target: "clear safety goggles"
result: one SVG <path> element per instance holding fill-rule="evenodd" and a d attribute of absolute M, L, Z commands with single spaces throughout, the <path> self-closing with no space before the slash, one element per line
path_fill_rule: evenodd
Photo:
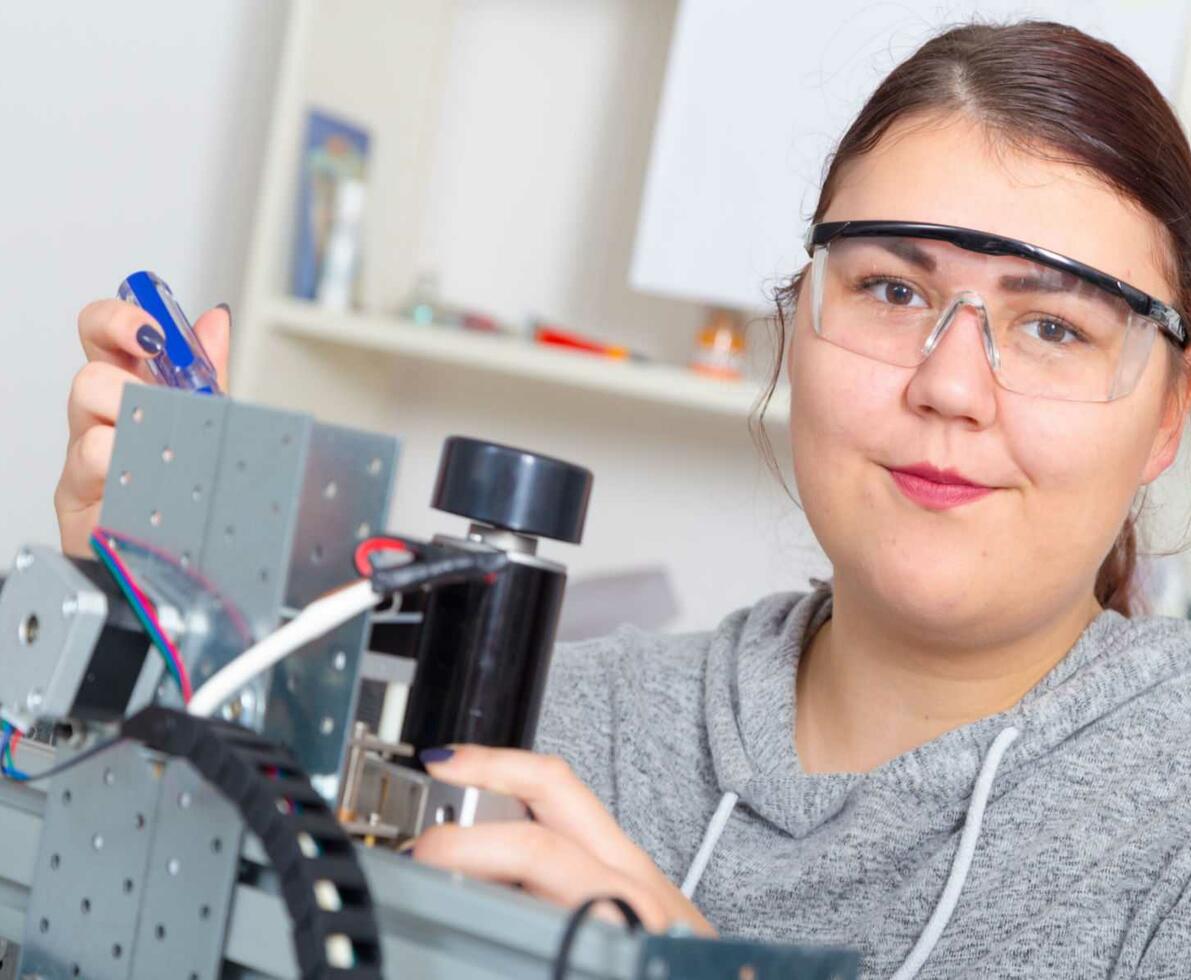
<path fill-rule="evenodd" d="M 849 221 L 820 223 L 809 230 L 805 246 L 811 257 L 811 294 L 813 327 L 817 335 L 843 349 L 893 365 L 915 368 L 927 358 L 966 308 L 977 318 L 989 364 L 999 385 L 1020 394 L 1074 401 L 1105 402 L 1129 395 L 1143 372 L 1156 334 L 1160 331 L 1183 350 L 1188 336 L 1179 315 L 1169 306 L 1138 289 L 1075 260 L 1026 243 L 974 230 L 933 224 L 887 221 Z"/>

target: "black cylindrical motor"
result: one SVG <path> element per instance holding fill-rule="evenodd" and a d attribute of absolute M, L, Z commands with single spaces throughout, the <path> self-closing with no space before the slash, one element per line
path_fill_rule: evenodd
<path fill-rule="evenodd" d="M 438 536 L 434 544 L 469 550 L 502 550 L 510 562 L 491 585 L 477 582 L 436 588 L 422 603 L 423 620 L 418 639 L 417 666 L 406 709 L 402 740 L 416 749 L 466 742 L 499 747 L 532 747 L 566 581 L 566 567 L 536 555 L 538 537 L 580 543 L 593 478 L 590 471 L 570 463 L 509 447 L 453 436 L 444 445 L 432 506 L 473 521 L 466 539 Z"/>

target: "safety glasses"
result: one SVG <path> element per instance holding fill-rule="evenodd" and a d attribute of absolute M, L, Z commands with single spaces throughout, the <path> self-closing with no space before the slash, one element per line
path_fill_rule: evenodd
<path fill-rule="evenodd" d="M 975 230 L 925 223 L 874 220 L 818 223 L 809 230 L 806 246 L 811 258 L 812 324 L 817 335 L 841 348 L 890 364 L 912 368 L 924 362 L 966 308 L 978 319 L 989 364 L 999 385 L 1020 394 L 1074 401 L 1105 402 L 1129 395 L 1138 382 L 1158 331 L 1183 350 L 1188 342 L 1182 319 L 1170 306 L 1126 283 L 1075 260 L 1023 242 Z"/>

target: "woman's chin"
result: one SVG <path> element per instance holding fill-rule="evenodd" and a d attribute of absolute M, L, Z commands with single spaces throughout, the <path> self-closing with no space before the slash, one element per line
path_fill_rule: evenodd
<path fill-rule="evenodd" d="M 930 631 L 963 629 L 967 625 L 986 622 L 991 610 L 1001 605 L 997 597 L 996 578 L 987 567 L 975 562 L 940 560 L 938 553 L 927 553 L 917 556 L 903 552 L 884 557 L 869 555 L 859 574 L 862 578 L 861 588 L 885 607 L 882 613 L 903 621 L 917 623 Z"/>

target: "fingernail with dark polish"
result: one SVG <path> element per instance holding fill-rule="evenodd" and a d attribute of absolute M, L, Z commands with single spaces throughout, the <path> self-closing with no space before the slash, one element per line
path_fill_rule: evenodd
<path fill-rule="evenodd" d="M 232 326 L 233 318 L 229 304 L 225 303 L 217 303 L 217 308 L 224 310 L 228 319 L 229 328 Z"/>
<path fill-rule="evenodd" d="M 454 749 L 442 747 L 425 749 L 419 753 L 419 759 L 424 765 L 445 762 L 452 758 L 455 753 Z"/>
<path fill-rule="evenodd" d="M 164 346 L 164 338 L 159 331 L 149 324 L 140 326 L 136 334 L 136 339 L 139 345 L 145 352 L 155 355 L 160 354 Z"/>

